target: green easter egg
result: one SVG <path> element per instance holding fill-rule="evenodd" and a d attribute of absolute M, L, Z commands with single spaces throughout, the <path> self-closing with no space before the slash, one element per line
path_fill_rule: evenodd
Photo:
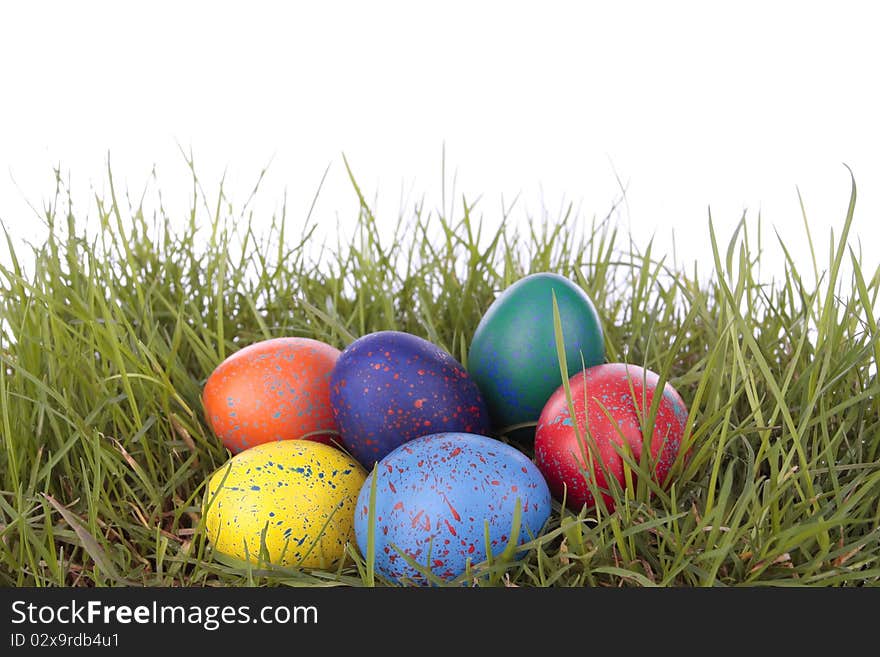
<path fill-rule="evenodd" d="M 494 427 L 497 431 L 519 423 L 536 422 L 547 400 L 562 383 L 555 339 L 552 294 L 556 295 L 563 333 L 568 373 L 569 377 L 584 368 L 604 363 L 604 343 L 601 323 L 592 301 L 581 288 L 564 277 L 550 273 L 537 273 L 524 278 L 507 288 L 491 305 L 479 323 L 470 346 L 467 369 L 479 387 L 488 405 Z M 529 438 L 534 437 L 534 428 L 526 432 Z"/>

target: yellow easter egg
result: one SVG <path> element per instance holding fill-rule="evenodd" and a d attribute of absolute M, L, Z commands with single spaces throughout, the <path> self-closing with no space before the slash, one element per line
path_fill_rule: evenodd
<path fill-rule="evenodd" d="M 344 558 L 346 543 L 353 539 L 353 521 L 355 504 L 366 474 L 360 465 L 341 450 L 316 442 L 287 440 L 261 444 L 238 453 L 210 476 L 203 503 L 207 537 L 218 552 L 258 564 L 263 546 L 269 562 L 276 565 L 322 568 L 330 568 Z"/>

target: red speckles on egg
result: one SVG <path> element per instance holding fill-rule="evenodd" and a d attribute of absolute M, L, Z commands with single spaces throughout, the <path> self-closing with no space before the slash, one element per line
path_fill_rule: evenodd
<path fill-rule="evenodd" d="M 391 580 L 405 578 L 424 583 L 419 571 L 404 561 L 392 558 L 398 553 L 393 546 L 407 554 L 423 555 L 415 560 L 439 577 L 448 579 L 464 572 L 467 561 L 476 564 L 486 560 L 486 521 L 489 529 L 489 542 L 493 555 L 506 548 L 506 537 L 510 534 L 515 507 L 522 503 L 521 530 L 517 538 L 520 545 L 538 534 L 550 513 L 550 493 L 536 466 L 524 455 L 512 447 L 485 436 L 450 432 L 429 435 L 415 439 L 389 453 L 374 471 L 377 479 L 375 506 L 376 514 L 390 510 L 387 533 L 377 536 L 377 569 Z M 365 551 L 369 513 L 357 513 L 355 521 L 355 532 L 360 549 Z M 368 500 L 371 483 L 369 479 L 361 490 L 359 505 Z M 432 561 L 425 560 L 428 554 L 435 556 Z"/>
<path fill-rule="evenodd" d="M 356 340 L 343 351 L 331 376 L 330 397 L 342 444 L 355 458 L 368 467 L 400 445 L 419 436 L 442 431 L 472 430 L 483 433 L 489 431 L 489 416 L 480 392 L 463 367 L 448 354 L 426 340 L 410 334 L 394 331 L 382 331 L 366 335 Z M 368 394 L 353 394 L 353 387 L 369 390 Z M 345 387 L 349 380 L 357 385 Z"/>

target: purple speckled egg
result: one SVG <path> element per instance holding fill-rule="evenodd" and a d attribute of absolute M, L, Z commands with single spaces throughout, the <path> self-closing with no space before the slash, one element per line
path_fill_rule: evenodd
<path fill-rule="evenodd" d="M 426 584 L 425 577 L 401 555 L 406 555 L 441 579 L 451 580 L 465 572 L 467 561 L 477 564 L 487 559 L 485 526 L 488 521 L 488 540 L 493 557 L 501 554 L 512 540 L 521 545 L 540 533 L 551 512 L 551 497 L 548 487 L 539 470 L 525 455 L 507 444 L 485 436 L 466 433 L 440 433 L 421 437 L 402 445 L 389 454 L 376 465 L 375 526 L 376 570 L 391 580 L 400 581 L 405 578 L 420 584 Z M 373 476 L 371 472 L 360 491 L 355 513 L 355 536 L 362 554 L 368 553 L 369 507 Z M 511 538 L 516 505 L 521 509 L 519 534 Z M 516 557 L 526 554 L 520 550 Z"/>
<path fill-rule="evenodd" d="M 330 400 L 342 444 L 361 463 L 369 469 L 399 445 L 423 435 L 447 431 L 462 431 L 472 433 L 486 433 L 489 429 L 488 412 L 479 389 L 462 365 L 444 350 L 428 341 L 407 333 L 392 331 L 383 331 L 365 335 L 351 343 L 340 356 L 330 376 Z"/>

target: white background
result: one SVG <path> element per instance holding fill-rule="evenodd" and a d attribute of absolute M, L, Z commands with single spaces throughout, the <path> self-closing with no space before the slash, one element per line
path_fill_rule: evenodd
<path fill-rule="evenodd" d="M 604 216 L 625 184 L 628 198 L 619 218 L 643 244 L 654 233 L 665 250 L 675 230 L 679 257 L 708 263 L 708 209 L 725 235 L 746 210 L 753 226 L 760 212 L 769 244 L 776 226 L 806 270 L 806 242 L 797 194 L 799 188 L 821 249 L 831 228 L 841 228 L 851 184 L 844 162 L 853 169 L 859 189 L 853 243 L 860 236 L 871 273 L 880 260 L 875 244 L 880 210 L 880 108 L 877 67 L 880 45 L 872 3 L 838 2 L 330 2 L 38 2 L 4 3 L 0 12 L 0 217 L 17 236 L 35 238 L 40 232 L 29 203 L 39 208 L 53 194 L 53 165 L 69 174 L 80 213 L 89 212 L 90 194 L 104 192 L 108 151 L 116 179 L 139 193 L 155 164 L 166 205 L 183 220 L 191 182 L 177 144 L 193 151 L 200 176 L 209 192 L 227 171 L 227 189 L 236 203 L 246 199 L 262 166 L 272 161 L 262 198 L 267 218 L 287 191 L 291 218 L 303 219 L 326 166 L 330 171 L 315 216 L 345 229 L 355 221 L 355 196 L 345 177 L 342 152 L 385 221 L 423 197 L 429 210 L 440 206 L 441 153 L 445 143 L 448 177 L 457 176 L 457 195 L 476 201 L 486 223 L 498 222 L 502 205 L 519 195 L 516 220 L 540 217 L 544 205 L 552 218 L 570 201 L 585 219 Z M 770 246 L 767 258 L 779 265 L 778 251 Z"/>

